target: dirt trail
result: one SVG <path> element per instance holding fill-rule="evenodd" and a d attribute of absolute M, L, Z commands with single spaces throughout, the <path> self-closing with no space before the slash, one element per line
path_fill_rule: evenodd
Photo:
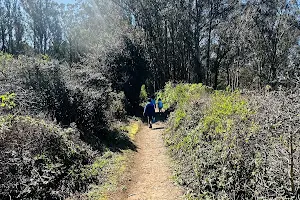
<path fill-rule="evenodd" d="M 171 178 L 172 172 L 171 174 L 169 158 L 166 153 L 166 149 L 163 142 L 162 135 L 165 124 L 160 122 L 158 122 L 153 125 L 153 129 L 149 129 L 145 124 L 141 129 L 136 138 L 137 152 L 134 157 L 132 166 L 130 168 L 130 180 L 127 187 L 127 193 L 122 199 L 135 200 L 177 200 L 182 199 L 182 191 L 172 183 Z"/>

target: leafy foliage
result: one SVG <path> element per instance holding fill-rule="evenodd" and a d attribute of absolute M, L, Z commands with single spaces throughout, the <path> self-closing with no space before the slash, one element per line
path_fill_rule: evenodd
<path fill-rule="evenodd" d="M 1 102 L 0 107 L 4 108 L 11 109 L 17 105 L 14 102 L 15 97 L 15 93 L 7 93 L 3 95 L 0 95 L 0 98 Z"/>
<path fill-rule="evenodd" d="M 127 135 L 111 127 L 115 121 L 124 119 L 125 114 L 124 105 L 124 94 L 114 92 L 109 81 L 105 75 L 104 67 L 96 60 L 90 58 L 83 64 L 78 64 L 72 67 L 61 64 L 54 60 L 49 60 L 47 56 L 35 57 L 20 56 L 16 59 L 3 54 L 0 58 L 4 64 L 3 69 L 8 65 L 10 70 L 3 71 L 0 81 L 1 102 L 6 108 L 1 110 L 0 124 L 1 152 L 7 152 L 0 155 L 1 164 L 0 199 L 64 199 L 75 193 L 87 191 L 90 183 L 102 184 L 106 177 L 106 173 L 102 173 L 102 168 L 108 158 L 99 158 L 104 151 L 119 151 L 123 149 L 132 149 L 134 146 Z M 73 127 L 66 129 L 62 129 L 58 124 L 64 127 Z"/>
<path fill-rule="evenodd" d="M 64 125 L 68 125 L 74 121 L 80 129 L 86 132 L 94 132 L 105 128 L 108 123 L 108 119 L 112 120 L 116 118 L 124 118 L 123 97 L 122 93 L 116 94 L 111 88 L 108 80 L 102 71 L 101 67 L 98 68 L 91 65 L 101 66 L 91 59 L 82 66 L 78 65 L 72 69 L 64 65 L 60 65 L 55 61 L 47 61 L 47 59 L 31 58 L 21 56 L 17 59 L 9 59 L 10 71 L 5 72 L 5 79 L 0 80 L 1 88 L 1 92 L 9 91 L 13 91 L 18 95 L 14 102 L 19 106 L 16 109 L 25 113 L 28 112 L 35 115 L 41 112 L 60 123 Z M 71 69 L 72 74 L 69 74 Z"/>
<path fill-rule="evenodd" d="M 281 92 L 268 93 L 267 95 L 253 94 L 242 95 L 237 91 L 233 92 L 227 91 L 217 91 L 212 94 L 203 94 L 197 98 L 186 101 L 171 114 L 169 121 L 169 127 L 165 136 L 166 143 L 177 165 L 175 176 L 176 180 L 191 192 L 187 195 L 192 199 L 247 199 L 260 198 L 264 199 L 283 198 L 291 199 L 296 197 L 299 184 L 298 175 L 298 145 L 300 138 L 296 133 L 298 129 L 296 122 L 299 118 L 292 107 L 300 105 L 294 94 L 287 95 Z M 190 95 L 189 90 L 185 90 L 183 97 Z"/>
<path fill-rule="evenodd" d="M 118 91 L 123 91 L 127 101 L 126 104 L 126 110 L 128 114 L 135 115 L 139 115 L 142 113 L 139 106 L 140 100 L 140 94 L 141 88 L 146 79 L 150 75 L 147 69 L 148 64 L 143 51 L 142 45 L 133 41 L 129 38 L 124 38 L 125 45 L 125 49 L 121 52 L 117 52 L 113 51 L 107 58 L 107 63 L 109 67 L 110 79 L 113 82 L 112 87 Z"/>
<path fill-rule="evenodd" d="M 141 86 L 140 97 L 140 101 L 141 103 L 145 103 L 147 100 L 147 98 L 149 98 L 146 90 L 146 86 L 144 85 Z"/>
<path fill-rule="evenodd" d="M 188 101 L 199 98 L 207 89 L 206 87 L 205 87 L 201 84 L 186 84 L 182 83 L 178 84 L 174 84 L 170 82 L 168 82 L 163 90 L 159 91 L 157 94 L 157 99 L 161 98 L 164 103 L 165 110 L 171 107 L 179 106 L 180 107 L 181 106 Z"/>
<path fill-rule="evenodd" d="M 7 115 L 0 117 L 0 131 L 1 137 L 0 144 L 1 152 L 3 152 L 0 157 L 1 163 L 0 195 L 1 199 L 59 199 L 64 198 L 76 191 L 86 190 L 88 183 L 95 179 L 95 175 L 87 177 L 80 177 L 82 169 L 91 164 L 94 156 L 92 151 L 83 143 L 79 139 L 79 132 L 72 128 L 66 129 L 62 129 L 54 124 L 27 116 L 17 116 Z M 66 187 L 66 182 L 69 185 Z"/>

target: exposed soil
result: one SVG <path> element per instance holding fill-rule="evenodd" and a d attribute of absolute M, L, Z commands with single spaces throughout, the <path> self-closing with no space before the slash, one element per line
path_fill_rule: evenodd
<path fill-rule="evenodd" d="M 123 187 L 127 189 L 122 194 L 118 194 L 114 195 L 113 199 L 142 200 L 177 200 L 182 199 L 182 192 L 180 188 L 174 185 L 171 179 L 172 174 L 170 167 L 170 161 L 166 151 L 162 137 L 162 135 L 165 124 L 161 122 L 158 122 L 153 125 L 153 129 L 150 129 L 145 125 L 142 126 L 140 132 L 137 134 L 135 143 L 137 147 L 137 151 L 132 159 L 133 159 L 129 166 L 129 171 L 128 180 Z"/>

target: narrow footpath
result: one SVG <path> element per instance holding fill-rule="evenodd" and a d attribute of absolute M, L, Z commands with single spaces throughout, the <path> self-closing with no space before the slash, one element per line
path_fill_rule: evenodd
<path fill-rule="evenodd" d="M 171 179 L 172 174 L 170 167 L 170 161 L 168 156 L 167 151 L 162 138 L 162 134 L 166 125 L 162 122 L 158 122 L 153 125 L 153 129 L 150 129 L 145 125 L 142 126 L 140 131 L 136 137 L 136 141 L 137 151 L 133 159 L 132 166 L 130 166 L 130 176 L 127 187 L 126 194 L 123 198 L 130 200 L 178 200 L 182 199 L 182 192 L 180 188 L 174 185 Z"/>

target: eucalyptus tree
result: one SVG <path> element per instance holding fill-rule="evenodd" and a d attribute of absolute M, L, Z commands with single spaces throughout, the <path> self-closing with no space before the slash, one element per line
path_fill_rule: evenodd
<path fill-rule="evenodd" d="M 33 45 L 36 53 L 46 54 L 50 46 L 55 45 L 60 42 L 62 33 L 61 29 L 59 8 L 57 3 L 52 0 L 22 0 L 23 9 L 26 11 L 27 16 L 26 21 L 31 32 L 31 36 Z"/>
<path fill-rule="evenodd" d="M 288 67 L 288 62 L 291 52 L 292 47 L 296 45 L 299 40 L 299 8 L 291 1 L 288 2 L 276 0 L 260 1 L 252 0 L 254 1 L 247 1 L 245 5 L 245 10 L 243 16 L 244 20 L 242 25 L 244 29 L 241 35 L 246 46 L 247 52 L 246 57 L 248 62 L 244 64 L 252 67 L 257 78 L 255 79 L 259 88 L 263 86 L 263 85 L 268 84 L 275 86 L 278 82 L 278 76 L 281 72 L 283 70 Z"/>
<path fill-rule="evenodd" d="M 0 49 L 4 50 L 7 52 L 15 54 L 16 52 L 20 50 L 21 46 L 20 45 L 23 39 L 24 35 L 24 29 L 23 16 L 21 10 L 21 6 L 19 0 L 0 0 L 0 14 L 1 12 L 0 21 L 0 26 L 1 44 Z"/>

